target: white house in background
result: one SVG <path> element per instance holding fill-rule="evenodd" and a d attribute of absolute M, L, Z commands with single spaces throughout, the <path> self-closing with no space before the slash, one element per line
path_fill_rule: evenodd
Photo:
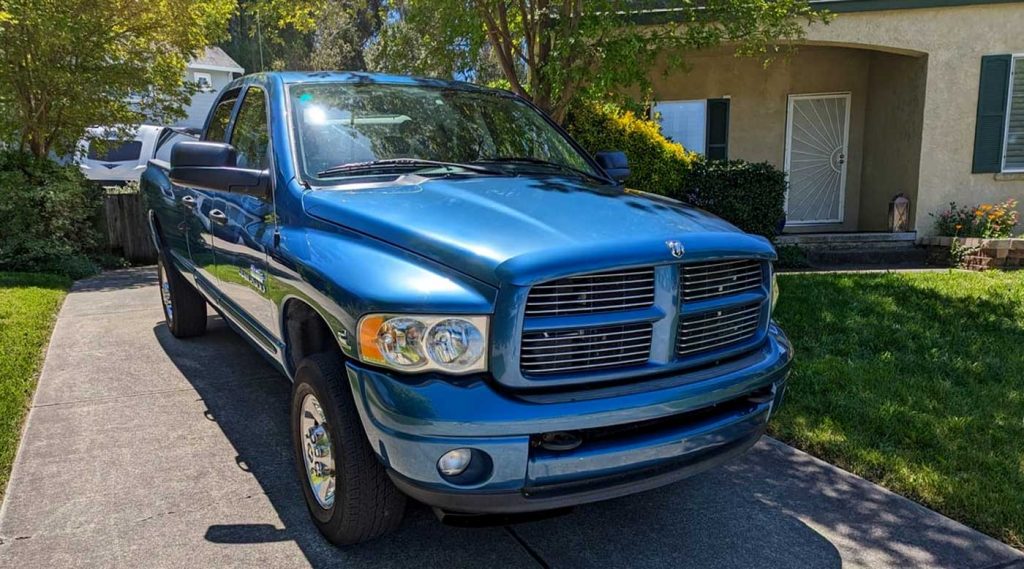
<path fill-rule="evenodd" d="M 207 47 L 204 54 L 191 61 L 187 66 L 185 80 L 198 84 L 200 88 L 193 96 L 190 104 L 187 108 L 187 117 L 173 126 L 193 128 L 202 128 L 219 91 L 232 80 L 239 76 L 244 74 L 244 69 L 219 47 Z"/>

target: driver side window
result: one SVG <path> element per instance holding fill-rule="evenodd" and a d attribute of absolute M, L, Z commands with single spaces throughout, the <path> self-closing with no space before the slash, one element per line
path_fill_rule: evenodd
<path fill-rule="evenodd" d="M 257 87 L 250 87 L 246 92 L 231 132 L 231 143 L 237 151 L 237 167 L 246 168 L 261 170 L 267 167 L 267 151 L 269 139 L 269 131 L 263 90 Z"/>

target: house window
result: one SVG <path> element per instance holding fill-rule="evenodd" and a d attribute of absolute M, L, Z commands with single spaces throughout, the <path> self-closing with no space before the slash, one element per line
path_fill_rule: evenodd
<path fill-rule="evenodd" d="M 202 72 L 193 72 L 193 79 L 200 91 L 211 91 L 213 90 L 211 73 Z"/>
<path fill-rule="evenodd" d="M 1012 58 L 1008 93 L 1007 114 L 1003 148 L 1004 148 L 1002 170 L 1009 172 L 1019 172 L 1024 171 L 1024 54 Z"/>
<path fill-rule="evenodd" d="M 1024 172 L 1024 54 L 983 55 L 981 62 L 972 171 L 976 173 Z"/>
<path fill-rule="evenodd" d="M 702 154 L 712 159 L 726 159 L 728 155 L 728 137 L 729 99 L 702 99 L 700 100 L 665 101 L 656 102 L 652 107 L 652 115 L 659 120 L 663 135 L 680 144 L 688 150 Z"/>

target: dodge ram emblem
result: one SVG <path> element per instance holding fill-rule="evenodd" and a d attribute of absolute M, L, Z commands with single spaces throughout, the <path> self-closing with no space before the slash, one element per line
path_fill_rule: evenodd
<path fill-rule="evenodd" d="M 683 244 L 680 241 L 670 240 L 665 242 L 673 257 L 680 258 L 684 255 L 685 251 Z"/>

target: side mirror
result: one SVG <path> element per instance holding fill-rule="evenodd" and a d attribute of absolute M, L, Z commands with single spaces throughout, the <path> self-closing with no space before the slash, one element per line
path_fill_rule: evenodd
<path fill-rule="evenodd" d="M 628 160 L 624 152 L 620 151 L 600 151 L 595 154 L 595 160 L 608 175 L 614 179 L 621 182 L 627 179 L 630 175 L 630 170 L 628 164 Z"/>
<path fill-rule="evenodd" d="M 270 187 L 268 170 L 237 168 L 237 152 L 231 144 L 203 141 L 182 141 L 175 144 L 171 149 L 169 177 L 174 184 L 178 185 L 202 188 L 210 190 L 237 193 L 259 197 L 267 197 Z"/>

